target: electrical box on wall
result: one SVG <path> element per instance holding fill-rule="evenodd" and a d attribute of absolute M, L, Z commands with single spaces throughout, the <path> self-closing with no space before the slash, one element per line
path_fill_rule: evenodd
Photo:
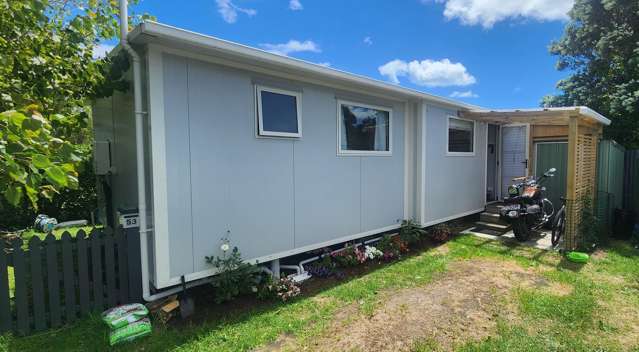
<path fill-rule="evenodd" d="M 107 175 L 113 173 L 114 169 L 111 163 L 111 148 L 110 141 L 94 141 L 94 159 L 95 175 Z"/>

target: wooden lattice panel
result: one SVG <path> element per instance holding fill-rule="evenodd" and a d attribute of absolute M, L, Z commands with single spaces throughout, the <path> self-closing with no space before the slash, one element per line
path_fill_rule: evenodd
<path fill-rule="evenodd" d="M 575 167 L 575 176 L 574 185 L 575 189 L 574 198 L 567 201 L 567 211 L 566 248 L 573 248 L 577 246 L 579 223 L 580 225 L 584 197 L 594 198 L 596 179 L 597 147 L 597 138 L 589 133 L 578 133 L 576 140 L 576 151 L 574 167 Z"/>

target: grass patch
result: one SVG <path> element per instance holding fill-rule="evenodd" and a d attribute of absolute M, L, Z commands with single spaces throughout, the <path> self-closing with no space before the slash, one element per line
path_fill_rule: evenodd
<path fill-rule="evenodd" d="M 625 326 L 620 326 L 600 304 L 601 300 L 619 302 L 621 310 L 627 307 L 639 309 L 638 291 L 639 251 L 620 243 L 614 243 L 604 256 L 576 269 L 567 267 L 557 253 L 502 243 L 469 236 L 460 236 L 448 243 L 448 249 L 445 253 L 429 250 L 397 262 L 381 266 L 371 266 L 371 271 L 322 288 L 316 293 L 307 294 L 289 303 L 266 304 L 222 316 L 211 316 L 200 322 L 165 328 L 155 323 L 153 334 L 146 338 L 111 349 L 107 345 L 107 329 L 96 315 L 60 329 L 22 338 L 6 334 L 0 338 L 0 350 L 41 351 L 100 351 L 104 350 L 185 351 L 246 351 L 271 343 L 285 334 L 304 346 L 315 337 L 326 333 L 338 312 L 352 308 L 357 312 L 348 319 L 364 319 L 375 312 L 386 296 L 394 290 L 426 285 L 446 271 L 452 262 L 480 258 L 513 261 L 533 271 L 548 282 L 569 285 L 572 289 L 562 296 L 541 288 L 521 287 L 501 298 L 518 308 L 517 319 L 513 321 L 497 314 L 497 330 L 482 341 L 461 344 L 455 349 L 463 351 L 627 351 L 639 349 L 637 341 L 620 345 L 618 338 L 628 334 Z M 413 344 L 412 351 L 435 351 L 441 348 L 437 341 L 425 339 Z M 595 279 L 595 274 L 601 276 L 617 276 L 622 278 L 620 282 Z M 625 324 L 639 326 L 639 317 L 631 317 Z"/>
<path fill-rule="evenodd" d="M 384 290 L 411 287 L 428 283 L 438 273 L 443 272 L 450 258 L 426 252 L 382 267 L 364 276 L 347 281 L 309 297 L 302 297 L 288 304 L 276 304 L 248 311 L 236 316 L 221 318 L 215 318 L 197 325 L 191 325 L 180 328 L 164 328 L 155 324 L 152 336 L 114 349 L 116 350 L 175 351 L 199 351 L 203 350 L 226 351 L 246 351 L 274 341 L 282 334 L 291 334 L 303 341 L 322 332 L 331 322 L 335 312 L 340 308 L 356 303 L 364 313 L 373 311 L 378 301 L 378 293 Z M 81 321 L 69 327 L 36 335 L 19 338 L 7 335 L 0 342 L 0 349 L 5 348 L 10 350 L 35 351 L 49 350 L 54 351 L 83 351 L 110 350 L 106 344 L 107 330 L 96 316 Z"/>
<path fill-rule="evenodd" d="M 574 293 L 566 296 L 559 296 L 528 289 L 522 290 L 518 293 L 519 304 L 522 312 L 536 318 L 549 319 L 566 324 L 586 326 L 591 324 L 593 312 L 597 305 L 594 295 L 590 292 L 583 292 L 581 288 L 576 287 Z"/>
<path fill-rule="evenodd" d="M 461 346 L 458 350 L 464 352 L 492 352 L 496 351 L 513 352 L 536 352 L 559 351 L 573 352 L 584 351 L 609 351 L 609 349 L 600 349 L 600 347 L 591 346 L 579 338 L 568 334 L 558 333 L 554 332 L 550 329 L 540 331 L 532 333 L 521 326 L 509 326 L 502 321 L 498 326 L 498 332 L 495 337 L 491 337 L 479 343 L 472 343 Z"/>

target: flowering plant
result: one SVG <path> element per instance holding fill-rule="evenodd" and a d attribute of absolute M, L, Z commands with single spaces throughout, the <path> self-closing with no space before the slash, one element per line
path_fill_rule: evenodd
<path fill-rule="evenodd" d="M 237 296 L 248 292 L 252 286 L 257 272 L 256 267 L 243 261 L 240 252 L 236 246 L 230 252 L 224 251 L 222 256 L 205 256 L 206 262 L 212 265 L 219 273 L 212 278 L 212 285 L 216 288 L 215 303 L 220 303 L 231 300 Z"/>
<path fill-rule="evenodd" d="M 377 247 L 369 246 L 367 245 L 364 252 L 365 256 L 368 260 L 373 260 L 380 257 L 383 257 L 383 252 L 376 248 Z"/>
<path fill-rule="evenodd" d="M 307 272 L 311 275 L 317 277 L 329 277 L 337 274 L 335 262 L 332 260 L 332 256 L 328 255 L 324 255 L 320 260 L 310 263 L 307 268 Z"/>
<path fill-rule="evenodd" d="M 284 302 L 285 302 L 299 295 L 301 292 L 299 285 L 293 279 L 286 277 L 278 280 L 274 280 L 269 276 L 262 281 L 261 285 L 256 288 L 258 298 L 267 300 L 277 298 Z"/>

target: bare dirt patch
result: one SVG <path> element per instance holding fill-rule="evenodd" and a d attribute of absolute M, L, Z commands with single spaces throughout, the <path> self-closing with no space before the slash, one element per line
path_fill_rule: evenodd
<path fill-rule="evenodd" d="M 284 349 L 291 350 L 336 351 L 347 350 L 376 351 L 403 351 L 410 350 L 416 342 L 426 340 L 433 341 L 438 344 L 445 350 L 451 350 L 456 345 L 463 342 L 483 339 L 496 331 L 496 317 L 516 322 L 516 306 L 506 303 L 511 294 L 512 289 L 521 285 L 527 287 L 554 287 L 531 269 L 525 269 L 513 262 L 490 260 L 471 260 L 452 264 L 449 270 L 438 280 L 426 286 L 383 293 L 380 305 L 371 315 L 357 314 L 346 320 L 342 314 L 324 335 L 300 346 L 289 344 Z M 566 287 L 551 289 L 564 292 Z"/>
<path fill-rule="evenodd" d="M 450 250 L 449 246 L 445 243 L 440 245 L 439 245 L 432 250 L 434 254 L 439 255 L 446 255 L 448 254 Z"/>

